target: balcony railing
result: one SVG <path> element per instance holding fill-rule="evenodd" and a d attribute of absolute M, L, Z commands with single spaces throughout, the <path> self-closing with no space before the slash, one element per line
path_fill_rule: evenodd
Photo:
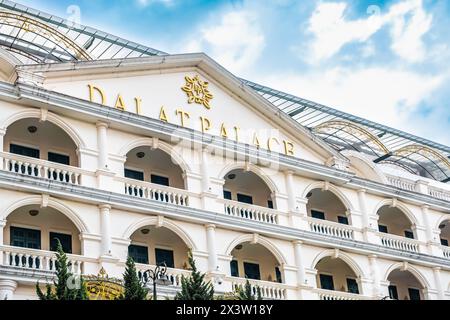
<path fill-rule="evenodd" d="M 10 246 L 0 246 L 0 253 L 1 257 L 0 262 L 2 266 L 13 267 L 18 269 L 34 271 L 38 270 L 41 271 L 46 271 L 55 272 L 56 268 L 55 264 L 56 260 L 55 252 L 33 249 Z M 83 265 L 85 261 L 84 257 L 72 254 L 68 254 L 69 271 L 75 274 L 81 274 L 83 269 Z"/>
<path fill-rule="evenodd" d="M 251 205 L 235 201 L 223 199 L 218 200 L 222 201 L 224 206 L 224 213 L 231 216 L 243 218 L 251 220 L 273 224 L 277 224 L 279 223 L 277 211 L 269 208 L 266 208 L 254 205 Z"/>
<path fill-rule="evenodd" d="M 390 248 L 403 251 L 407 251 L 417 253 L 419 253 L 419 243 L 417 240 L 395 235 L 383 233 L 378 233 L 381 240 L 382 245 Z"/>
<path fill-rule="evenodd" d="M 434 188 L 430 188 L 429 191 L 429 195 L 435 198 L 441 199 L 442 200 L 449 201 L 450 203 L 450 192 Z"/>
<path fill-rule="evenodd" d="M 124 183 L 124 190 L 125 194 L 142 198 L 152 200 L 160 201 L 172 204 L 184 206 L 189 206 L 189 198 L 191 193 L 184 190 L 160 185 L 147 182 L 124 178 L 121 177 L 116 179 Z"/>
<path fill-rule="evenodd" d="M 1 167 L 3 170 L 15 173 L 23 174 L 29 176 L 48 179 L 54 181 L 64 182 L 76 185 L 80 185 L 82 176 L 88 174 L 92 175 L 94 174 L 76 167 L 74 167 L 60 164 L 39 159 L 3 152 L 0 152 L 0 156 L 2 160 Z"/>
<path fill-rule="evenodd" d="M 442 246 L 443 254 L 445 258 L 450 259 L 450 247 L 444 246 Z"/>
<path fill-rule="evenodd" d="M 403 178 L 388 176 L 387 179 L 390 185 L 391 185 L 398 188 L 409 191 L 416 191 L 416 184 L 414 181 Z"/>
<path fill-rule="evenodd" d="M 326 235 L 331 236 L 347 239 L 354 239 L 354 228 L 350 226 L 344 224 L 340 224 L 335 222 L 324 220 L 308 217 L 306 217 L 311 231 L 314 232 Z"/>
<path fill-rule="evenodd" d="M 178 288 L 181 288 L 181 280 L 183 276 L 185 277 L 189 277 L 192 271 L 188 270 L 171 268 L 167 268 L 167 270 L 166 275 L 171 283 L 171 286 Z M 143 279 L 145 271 L 150 269 L 153 270 L 157 267 L 153 265 L 140 264 L 136 264 L 136 268 L 139 279 Z"/>
<path fill-rule="evenodd" d="M 271 282 L 267 281 L 255 280 L 248 280 L 252 288 L 252 291 L 255 295 L 257 291 L 257 287 L 259 287 L 261 293 L 261 297 L 264 299 L 279 300 L 283 300 L 287 298 L 287 285 L 280 283 Z M 240 286 L 244 286 L 247 280 L 247 279 L 235 277 L 230 277 L 228 278 L 232 285 L 233 290 Z"/>
<path fill-rule="evenodd" d="M 317 293 L 319 300 L 367 300 L 371 298 L 361 295 L 352 293 L 337 291 L 321 289 L 314 289 L 313 291 Z"/>

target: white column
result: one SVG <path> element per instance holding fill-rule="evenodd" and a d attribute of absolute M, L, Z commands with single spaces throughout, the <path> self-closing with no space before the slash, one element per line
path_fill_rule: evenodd
<path fill-rule="evenodd" d="M 286 171 L 285 174 L 286 184 L 286 188 L 288 199 L 288 208 L 289 212 L 293 212 L 296 211 L 295 196 L 294 189 L 293 176 L 293 172 L 291 171 Z"/>
<path fill-rule="evenodd" d="M 380 284 L 380 280 L 379 269 L 376 255 L 370 255 L 368 256 L 370 265 L 372 278 L 373 282 L 373 295 L 376 297 L 381 295 Z"/>
<path fill-rule="evenodd" d="M 206 149 L 202 149 L 201 156 L 201 165 L 202 185 L 202 192 L 206 192 L 207 193 L 211 191 L 210 188 L 209 179 L 208 160 L 208 156 L 207 151 Z"/>
<path fill-rule="evenodd" d="M 217 254 L 215 244 L 215 225 L 211 224 L 205 225 L 206 231 L 207 248 L 208 252 L 208 271 L 211 272 L 216 272 L 216 269 L 218 265 L 217 262 Z"/>
<path fill-rule="evenodd" d="M 3 152 L 4 150 L 4 135 L 6 134 L 6 130 L 4 129 L 0 129 L 0 152 Z M 3 164 L 3 159 L 0 155 L 0 170 L 2 170 L 4 169 Z"/>
<path fill-rule="evenodd" d="M 4 228 L 6 225 L 7 221 L 6 219 L 4 220 L 0 220 L 0 245 L 4 245 L 4 238 L 3 236 L 4 232 Z"/>
<path fill-rule="evenodd" d="M 439 267 L 435 267 L 434 266 L 433 271 L 435 282 L 436 289 L 437 291 L 438 299 L 440 300 L 444 300 L 444 293 L 442 285 L 442 281 L 440 273 L 441 268 Z"/>
<path fill-rule="evenodd" d="M 99 205 L 100 212 L 100 216 L 101 238 L 101 256 L 110 256 L 111 254 L 111 246 L 110 223 L 110 213 L 111 207 L 110 205 L 102 204 L 104 205 Z"/>
<path fill-rule="evenodd" d="M 18 284 L 17 283 L 17 282 L 10 280 L 0 280 L 0 300 L 12 300 L 13 296 Z"/>
<path fill-rule="evenodd" d="M 303 286 L 306 285 L 305 280 L 305 273 L 302 256 L 302 241 L 294 241 L 293 243 L 294 247 L 295 261 L 297 269 L 297 281 L 299 286 Z"/>
<path fill-rule="evenodd" d="M 363 228 L 368 229 L 370 226 L 369 216 L 366 207 L 366 190 L 364 189 L 360 189 L 357 191 L 358 195 L 359 208 L 362 215 L 363 227 Z"/>
<path fill-rule="evenodd" d="M 107 139 L 107 132 L 108 124 L 103 122 L 99 122 L 96 124 L 97 128 L 97 132 L 98 156 L 98 169 L 101 170 L 108 170 L 107 161 L 108 154 Z"/>

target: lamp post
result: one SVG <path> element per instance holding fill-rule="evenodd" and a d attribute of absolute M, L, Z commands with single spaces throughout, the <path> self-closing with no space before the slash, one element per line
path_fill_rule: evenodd
<path fill-rule="evenodd" d="M 157 300 L 157 292 L 156 290 L 157 284 L 162 285 L 168 285 L 172 283 L 166 274 L 167 270 L 167 267 L 165 263 L 161 264 L 163 265 L 157 265 L 155 269 L 154 270 L 150 269 L 146 270 L 143 274 L 144 284 L 146 285 L 151 278 L 153 285 L 153 300 Z"/>

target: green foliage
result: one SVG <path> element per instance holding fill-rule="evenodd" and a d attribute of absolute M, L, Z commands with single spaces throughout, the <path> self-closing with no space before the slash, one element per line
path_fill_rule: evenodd
<path fill-rule="evenodd" d="M 124 280 L 124 293 L 117 299 L 122 300 L 147 300 L 148 296 L 148 289 L 144 287 L 144 286 L 138 277 L 134 261 L 131 257 L 127 257 L 125 272 L 123 276 Z"/>
<path fill-rule="evenodd" d="M 261 290 L 259 286 L 256 286 L 254 291 L 249 281 L 247 280 L 244 287 L 240 286 L 242 285 L 236 287 L 235 291 L 235 295 L 238 301 L 239 300 L 262 300 L 261 294 Z"/>
<path fill-rule="evenodd" d="M 175 300 L 214 300 L 214 290 L 213 286 L 210 281 L 206 282 L 204 281 L 205 274 L 200 273 L 197 269 L 190 250 L 188 254 L 189 264 L 192 271 L 190 277 L 182 277 L 181 282 L 181 291 L 176 294 Z"/>
<path fill-rule="evenodd" d="M 45 293 L 41 290 L 38 283 L 36 283 L 36 292 L 40 300 L 88 300 L 88 295 L 85 282 L 81 276 L 80 279 L 79 286 L 76 286 L 74 282 L 75 279 L 73 274 L 69 270 L 67 256 L 64 252 L 60 242 L 58 241 L 57 246 L 55 267 L 56 271 L 56 278 L 53 283 L 53 286 L 47 283 Z"/>

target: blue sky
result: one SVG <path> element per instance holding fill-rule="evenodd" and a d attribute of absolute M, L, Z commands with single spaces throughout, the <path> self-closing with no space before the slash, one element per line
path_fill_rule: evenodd
<path fill-rule="evenodd" d="M 170 53 L 194 52 L 203 51 L 237 75 L 285 91 L 385 124 L 450 145 L 450 1 L 442 0 L 325 0 L 321 1 L 303 0 L 229 0 L 225 1 L 181 0 L 18 0 L 23 4 L 67 18 L 74 17 L 73 5 L 79 6 L 82 23 Z"/>

